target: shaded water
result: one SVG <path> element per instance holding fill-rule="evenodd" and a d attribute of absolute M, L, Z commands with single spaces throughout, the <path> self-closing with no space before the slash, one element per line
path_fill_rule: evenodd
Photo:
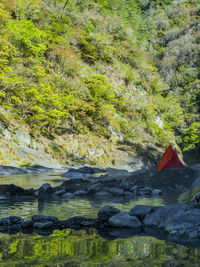
<path fill-rule="evenodd" d="M 57 230 L 48 236 L 40 236 L 36 234 L 29 235 L 23 234 L 8 235 L 0 234 L 0 266 L 62 266 L 98 267 L 109 266 L 113 267 L 158 266 L 200 266 L 200 248 L 191 248 L 157 239 L 153 237 L 143 236 L 135 236 L 125 239 L 106 240 L 101 237 L 95 229 L 77 231 L 69 229 L 61 231 Z M 56 216 L 60 219 L 78 215 L 82 215 L 86 217 L 96 217 L 99 208 L 107 204 L 111 204 L 124 211 L 129 210 L 137 204 L 145 204 L 158 206 L 164 204 L 165 200 L 161 198 L 143 198 L 141 197 L 130 202 L 118 202 L 92 201 L 84 199 L 66 200 L 56 200 L 38 205 L 38 201 L 20 201 L 10 202 L 0 201 L 0 218 L 13 215 L 20 216 L 25 219 L 29 219 L 34 214 L 39 213 Z M 59 176 L 50 174 L 37 175 L 30 174 L 26 175 L 4 176 L 0 177 L 0 184 L 7 184 L 12 183 L 27 188 L 37 188 L 48 181 L 53 186 L 57 185 L 61 183 L 56 181 L 62 179 Z"/>

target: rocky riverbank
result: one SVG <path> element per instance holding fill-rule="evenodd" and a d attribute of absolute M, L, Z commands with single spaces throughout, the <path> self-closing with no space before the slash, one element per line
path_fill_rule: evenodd
<path fill-rule="evenodd" d="M 197 186 L 199 189 L 199 175 L 200 171 L 198 166 L 182 169 L 166 169 L 159 172 L 153 168 L 148 170 L 142 170 L 131 172 L 109 168 L 105 169 L 88 166 L 84 166 L 80 168 L 59 169 L 60 173 L 60 185 L 53 187 L 47 182 L 37 189 L 32 188 L 26 189 L 12 184 L 6 185 L 0 185 L 0 197 L 1 201 L 13 199 L 38 199 L 38 202 L 54 199 L 70 199 L 79 198 L 111 200 L 116 199 L 120 202 L 123 201 L 130 201 L 138 196 L 153 197 L 157 197 L 162 194 L 163 199 L 167 198 L 171 191 L 176 197 L 171 205 L 154 207 L 152 206 L 138 205 L 134 207 L 128 212 L 124 212 L 111 206 L 106 206 L 99 210 L 97 219 L 86 218 L 79 216 L 69 218 L 65 220 L 61 220 L 53 216 L 35 215 L 29 220 L 24 221 L 22 218 L 14 216 L 4 218 L 0 220 L 0 232 L 12 234 L 21 231 L 25 233 L 29 233 L 36 232 L 40 234 L 50 234 L 55 229 L 63 229 L 67 228 L 80 229 L 91 227 L 96 228 L 101 236 L 107 239 L 113 239 L 119 237 L 128 237 L 134 235 L 151 235 L 159 238 L 193 246 L 200 246 L 200 205 L 197 198 L 190 199 L 187 204 L 177 203 L 179 195 L 187 193 L 190 194 Z M 32 172 L 42 172 L 56 170 L 38 166 L 34 168 L 18 168 L 1 166 L 0 170 L 2 175 L 6 172 L 22 174 Z"/>
<path fill-rule="evenodd" d="M 60 220 L 54 216 L 48 216 L 37 214 L 33 216 L 30 220 L 23 220 L 22 218 L 15 216 L 4 218 L 0 220 L 0 232 L 9 234 L 13 234 L 19 232 L 30 234 L 35 233 L 42 235 L 49 235 L 56 229 L 64 229 L 69 228 L 78 230 L 91 228 L 96 228 L 101 236 L 106 239 L 111 240 L 117 238 L 127 238 L 136 235 L 148 235 L 189 246 L 200 246 L 200 204 L 191 205 L 183 204 L 173 204 L 171 205 L 157 207 L 142 205 L 138 205 L 134 207 L 128 212 L 121 211 L 113 206 L 107 205 L 100 209 L 98 213 L 98 217 L 94 219 L 77 216 L 69 218 L 65 220 Z"/>
<path fill-rule="evenodd" d="M 34 198 L 40 201 L 58 198 L 72 199 L 77 198 L 102 199 L 107 200 L 111 200 L 114 198 L 119 199 L 119 202 L 123 200 L 130 200 L 137 196 L 150 196 L 155 197 L 163 194 L 163 198 L 167 200 L 168 194 L 172 194 L 177 197 L 173 201 L 177 203 L 177 198 L 188 189 L 195 180 L 199 173 L 197 169 L 190 168 L 180 169 L 166 169 L 160 172 L 154 169 L 145 170 L 141 170 L 133 172 L 129 172 L 125 170 L 119 170 L 110 168 L 106 169 L 85 166 L 80 168 L 69 168 L 64 174 L 60 173 L 61 177 L 56 180 L 62 182 L 60 185 L 53 187 L 48 183 L 43 184 L 40 188 L 36 189 L 32 188 L 26 189 L 20 187 L 12 184 L 4 185 L 0 185 L 0 199 L 21 198 Z M 44 168 L 39 166 L 36 168 L 30 168 L 23 169 L 11 167 L 7 167 L 6 171 L 10 171 L 23 174 L 31 172 L 49 172 L 56 169 Z M 5 166 L 3 171 L 5 174 Z"/>

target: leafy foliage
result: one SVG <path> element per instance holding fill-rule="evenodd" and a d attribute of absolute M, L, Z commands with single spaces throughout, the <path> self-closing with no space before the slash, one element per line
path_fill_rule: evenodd
<path fill-rule="evenodd" d="M 157 144 L 167 142 L 176 134 L 181 145 L 185 150 L 198 148 L 199 102 L 200 98 L 199 65 L 198 59 L 199 51 L 199 6 L 196 0 L 181 4 L 170 0 L 163 1 L 117 0 L 104 0 L 70 1 L 65 5 L 66 1 L 32 0 L 24 1 L 2 0 L 0 6 L 0 96 L 1 106 L 5 109 L 9 109 L 18 120 L 29 126 L 33 136 L 42 134 L 50 138 L 67 133 L 73 133 L 77 134 L 89 132 L 111 138 L 115 135 L 119 138 L 128 138 L 136 142 L 144 142 L 148 139 Z M 162 127 L 157 122 L 158 116 L 162 121 Z"/>

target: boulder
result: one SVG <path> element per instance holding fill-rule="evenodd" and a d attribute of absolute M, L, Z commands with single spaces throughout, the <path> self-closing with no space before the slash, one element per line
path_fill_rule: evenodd
<path fill-rule="evenodd" d="M 115 215 L 121 212 L 118 208 L 116 208 L 110 205 L 107 205 L 103 207 L 98 211 L 98 218 L 103 221 L 107 221 L 108 219 L 114 215 Z"/>
<path fill-rule="evenodd" d="M 131 188 L 131 187 L 128 183 L 124 182 L 120 184 L 119 187 L 124 190 L 130 190 Z"/>
<path fill-rule="evenodd" d="M 78 190 L 73 193 L 75 197 L 76 196 L 82 196 L 86 195 L 86 191 L 84 190 Z"/>
<path fill-rule="evenodd" d="M 131 198 L 135 195 L 132 193 L 127 191 L 125 192 L 124 193 L 124 197 L 129 198 Z"/>
<path fill-rule="evenodd" d="M 135 185 L 131 187 L 130 190 L 132 192 L 135 194 L 137 194 L 138 190 L 138 187 L 139 186 Z"/>
<path fill-rule="evenodd" d="M 61 175 L 64 176 L 62 177 L 73 179 L 81 179 L 90 177 L 92 175 L 89 173 L 82 172 L 78 169 L 74 169 L 72 168 L 70 169 L 65 173 Z"/>
<path fill-rule="evenodd" d="M 145 216 L 151 213 L 155 210 L 155 207 L 146 205 L 136 205 L 136 206 L 132 208 L 129 212 L 129 215 L 134 216 L 136 216 L 139 220 L 143 220 Z"/>
<path fill-rule="evenodd" d="M 49 194 L 53 192 L 51 185 L 48 183 L 44 183 L 46 184 L 43 184 L 38 190 L 39 195 L 40 193 L 45 194 Z"/>
<path fill-rule="evenodd" d="M 112 196 L 112 194 L 108 192 L 103 191 L 95 193 L 94 197 L 101 198 L 111 198 Z"/>
<path fill-rule="evenodd" d="M 113 216 L 108 219 L 108 223 L 110 226 L 117 227 L 134 228 L 141 228 L 142 225 L 141 224 L 139 220 L 134 216 L 131 216 L 127 213 L 129 212 L 121 212 Z"/>
<path fill-rule="evenodd" d="M 33 222 L 30 218 L 29 220 L 25 220 L 22 224 L 21 227 L 24 228 L 32 227 L 33 226 Z"/>
<path fill-rule="evenodd" d="M 158 189 L 153 189 L 152 191 L 152 195 L 157 196 L 158 196 L 162 194 L 162 191 Z"/>
<path fill-rule="evenodd" d="M 115 195 L 123 195 L 124 194 L 124 190 L 120 188 L 114 187 L 112 187 L 108 189 L 109 192 Z"/>
<path fill-rule="evenodd" d="M 162 206 L 156 207 L 156 208 L 153 212 L 153 213 L 148 214 L 144 219 L 143 224 L 146 226 L 151 227 L 155 227 L 159 229 L 160 230 L 168 229 L 168 230 L 172 228 L 172 224 L 174 228 L 175 227 L 179 227 L 178 225 L 182 224 L 183 222 L 183 220 L 182 219 L 186 211 L 190 209 L 189 205 L 183 204 L 171 204 L 173 205 Z M 200 214 L 200 209 L 199 211 L 199 216 Z M 176 223 L 177 225 L 177 226 L 175 225 Z"/>
<path fill-rule="evenodd" d="M 24 220 L 21 218 L 17 216 L 12 216 L 8 217 L 5 218 L 1 219 L 0 220 L 0 226 L 7 226 L 19 224 L 21 225 L 22 224 Z"/>
<path fill-rule="evenodd" d="M 164 229 L 168 232 L 172 230 L 176 230 L 180 231 L 181 230 L 185 230 L 188 232 L 189 232 L 196 229 L 200 230 L 200 209 L 192 209 L 190 210 L 184 210 L 184 212 L 178 212 L 165 219 Z"/>
<path fill-rule="evenodd" d="M 140 189 L 139 189 L 137 193 L 140 195 L 145 196 L 143 195 L 148 195 L 148 196 L 152 194 L 153 189 L 147 188 L 142 188 Z"/>
<path fill-rule="evenodd" d="M 61 195 L 65 194 L 65 190 L 59 190 L 54 193 L 54 194 L 58 196 Z"/>
<path fill-rule="evenodd" d="M 94 194 L 98 192 L 102 189 L 103 185 L 100 183 L 96 183 L 98 184 L 90 185 L 92 186 L 88 187 L 87 192 L 89 194 Z"/>
<path fill-rule="evenodd" d="M 40 222 L 36 221 L 38 222 L 34 222 L 33 227 L 39 229 L 48 229 L 53 227 L 54 225 L 55 224 L 51 221 L 44 221 Z"/>
<path fill-rule="evenodd" d="M 79 179 L 88 178 L 93 174 L 97 173 L 101 173 L 106 172 L 106 170 L 99 168 L 87 166 L 82 167 L 77 169 L 74 168 L 70 168 L 67 172 L 62 175 L 64 177 L 72 179 Z"/>
<path fill-rule="evenodd" d="M 70 193 L 66 193 L 61 196 L 66 199 L 71 199 L 75 198 L 74 195 L 75 194 Z"/>
<path fill-rule="evenodd" d="M 42 214 L 37 214 L 33 216 L 32 217 L 32 221 L 34 222 L 38 221 L 36 222 L 46 222 L 51 221 L 55 223 L 59 221 L 57 217 L 53 216 L 41 215 Z"/>
<path fill-rule="evenodd" d="M 101 173 L 106 172 L 106 170 L 99 168 L 87 166 L 85 166 L 78 169 L 78 171 L 82 173 L 86 173 L 90 174 Z"/>
<path fill-rule="evenodd" d="M 32 196 L 33 198 L 34 194 L 34 189 L 24 189 L 21 187 L 17 186 L 13 184 L 8 184 L 10 185 L 0 185 L 0 194 L 2 195 L 19 196 Z"/>
<path fill-rule="evenodd" d="M 8 217 L 5 218 L 1 219 L 0 220 L 0 232 L 11 234 L 13 234 L 19 232 L 21 228 L 21 224 L 22 225 L 24 220 L 21 218 L 17 216 L 12 216 Z"/>

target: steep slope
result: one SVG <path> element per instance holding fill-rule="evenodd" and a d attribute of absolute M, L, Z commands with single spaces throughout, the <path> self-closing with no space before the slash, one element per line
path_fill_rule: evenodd
<path fill-rule="evenodd" d="M 69 148 L 72 136 L 72 143 L 78 141 L 80 151 L 82 143 L 79 139 L 84 139 L 83 144 L 93 146 L 105 140 L 108 152 L 111 146 L 121 145 L 130 147 L 136 151 L 136 144 L 141 147 L 143 153 L 148 146 L 165 148 L 169 142 L 175 144 L 174 131 L 180 130 L 184 127 L 186 116 L 183 112 L 180 99 L 174 99 L 174 90 L 165 93 L 173 78 L 168 78 L 163 72 L 162 66 L 166 56 L 159 50 L 168 51 L 159 44 L 164 37 L 160 34 L 161 29 L 153 22 L 155 17 L 159 18 L 160 10 L 166 15 L 165 7 L 158 2 L 144 6 L 140 1 L 124 1 L 120 0 L 110 1 L 102 0 L 94 1 L 90 0 L 84 1 L 78 0 L 74 1 L 32 0 L 25 1 L 1 0 L 0 9 L 1 37 L 0 68 L 0 95 L 1 107 L 0 114 L 2 133 L 5 139 L 5 129 L 10 132 L 12 142 L 17 129 L 22 128 L 29 133 L 32 139 L 28 147 L 32 147 L 35 141 L 44 143 L 47 153 L 57 153 L 57 157 L 66 160 L 66 150 L 69 158 L 75 153 Z M 152 42 L 156 35 L 156 41 Z"/>

